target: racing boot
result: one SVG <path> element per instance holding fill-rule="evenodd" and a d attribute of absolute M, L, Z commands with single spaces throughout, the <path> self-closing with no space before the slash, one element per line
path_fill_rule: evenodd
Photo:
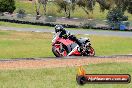
<path fill-rule="evenodd" d="M 83 43 L 80 47 L 79 45 L 78 51 L 81 52 L 85 49 L 84 48 Z"/>
<path fill-rule="evenodd" d="M 70 34 L 69 39 L 75 41 L 79 46 L 78 51 L 81 52 L 82 52 L 84 46 L 83 45 L 77 38 L 76 36 L 72 35 L 71 36 Z"/>

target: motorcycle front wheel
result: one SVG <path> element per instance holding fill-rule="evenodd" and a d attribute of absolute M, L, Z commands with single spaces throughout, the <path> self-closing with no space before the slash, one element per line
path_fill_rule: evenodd
<path fill-rule="evenodd" d="M 67 52 L 65 48 L 62 49 L 64 50 L 60 50 L 60 47 L 52 46 L 52 50 L 53 54 L 57 57 L 63 57 L 67 56 L 68 53 Z"/>

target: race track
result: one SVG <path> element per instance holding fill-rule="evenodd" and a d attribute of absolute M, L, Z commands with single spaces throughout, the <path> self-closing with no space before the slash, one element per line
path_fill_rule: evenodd
<path fill-rule="evenodd" d="M 126 32 L 122 31 L 114 31 L 100 30 L 87 30 L 81 29 L 83 30 L 79 29 L 81 30 L 77 29 L 79 30 L 69 30 L 72 34 L 76 34 L 91 35 L 96 35 L 111 36 L 116 36 L 120 37 L 118 36 L 125 37 L 132 37 L 132 32 L 130 32 L 124 31 Z M 0 30 L 8 30 L 23 31 L 38 32 L 48 32 L 53 33 L 54 31 L 54 29 L 46 29 L 32 28 L 22 28 L 8 27 L 0 26 Z"/>
<path fill-rule="evenodd" d="M 132 57 L 131 55 L 129 56 L 120 56 L 104 57 L 73 57 L 57 58 L 32 58 L 18 59 L 2 60 L 0 60 L 0 70 L 11 69 L 9 70 L 14 69 L 31 69 L 46 68 L 50 68 L 65 67 L 73 67 L 78 66 L 91 64 L 106 63 L 117 62 L 121 62 L 132 63 Z"/>
<path fill-rule="evenodd" d="M 73 57 L 57 58 L 26 58 L 22 59 L 18 58 L 19 59 L 14 59 L 0 60 L 0 67 L 1 71 L 3 69 L 29 69 L 44 68 L 48 68 L 65 67 L 71 67 L 83 65 L 94 64 L 102 63 L 119 62 L 123 62 L 132 63 L 132 55 L 128 55 L 124 56 L 120 56 L 104 57 Z M 85 30 L 68 30 L 72 32 L 70 33 L 80 34 L 84 34 L 97 35 L 114 36 L 128 37 L 132 37 L 132 32 L 128 32 L 114 31 L 106 31 L 100 30 L 102 31 L 94 30 L 89 30 L 91 31 Z M 10 30 L 21 31 L 25 31 L 42 32 L 54 32 L 54 29 L 44 29 L 22 28 L 6 27 L 0 26 L 0 29 L 3 30 Z"/>

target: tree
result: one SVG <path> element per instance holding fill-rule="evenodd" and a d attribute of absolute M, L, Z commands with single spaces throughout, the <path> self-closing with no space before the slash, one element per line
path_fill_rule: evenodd
<path fill-rule="evenodd" d="M 107 1 L 105 0 L 96 0 L 96 2 L 98 2 L 100 6 L 100 9 L 103 13 L 103 11 L 111 9 L 110 8 L 111 4 L 109 4 L 108 0 Z M 112 2 L 111 2 L 109 3 L 114 3 Z"/>
<path fill-rule="evenodd" d="M 104 9 L 108 9 L 111 10 L 115 8 L 119 8 L 120 10 L 124 12 L 124 11 L 127 11 L 132 14 L 132 0 L 95 0 L 100 3 L 99 4 L 102 4 L 102 7 L 104 7 Z M 106 8 L 106 5 L 108 8 Z M 104 2 L 105 2 L 105 3 Z M 103 3 L 104 3 L 104 4 Z"/>
<path fill-rule="evenodd" d="M 108 3 L 107 4 L 105 0 L 78 0 L 77 3 L 77 5 L 83 9 L 88 16 L 90 12 L 93 12 L 94 8 L 94 6 L 96 5 L 96 1 L 100 6 L 100 10 L 103 11 L 106 9 L 110 9 L 108 8 L 110 7 Z"/>
<path fill-rule="evenodd" d="M 39 11 L 40 9 L 40 5 L 38 4 L 38 0 L 34 0 L 33 3 L 35 6 L 36 16 L 36 20 L 40 20 L 39 19 L 41 16 Z"/>
<path fill-rule="evenodd" d="M 120 27 L 120 25 L 124 24 L 122 25 L 127 25 L 123 23 L 123 21 L 127 21 L 128 19 L 128 17 L 124 15 L 124 12 L 127 11 L 131 14 L 132 14 L 132 2 L 131 4 L 132 0 L 109 0 L 110 9 L 107 15 L 107 18 L 109 26 L 113 27 L 117 29 L 121 28 Z"/>
<path fill-rule="evenodd" d="M 89 12 L 93 11 L 94 7 L 96 2 L 99 3 L 101 11 L 107 10 L 111 10 L 115 8 L 120 8 L 123 12 L 127 10 L 128 12 L 132 14 L 132 0 L 78 0 L 77 3 L 77 4 L 79 7 L 83 7 L 81 8 L 87 13 L 85 14 L 89 14 Z"/>
<path fill-rule="evenodd" d="M 43 5 L 44 13 L 46 16 L 46 8 L 48 0 L 38 0 L 39 3 Z"/>
<path fill-rule="evenodd" d="M 77 5 L 83 9 L 86 13 L 87 14 L 89 14 L 89 12 L 93 11 L 95 4 L 95 0 L 78 0 L 77 3 Z"/>
<path fill-rule="evenodd" d="M 65 17 L 70 18 L 71 18 L 71 11 L 74 11 L 76 3 L 76 0 L 54 0 L 56 5 L 59 7 L 59 11 L 58 9 L 59 12 L 64 11 L 65 13 Z"/>
<path fill-rule="evenodd" d="M 132 14 L 132 0 L 131 0 L 128 5 L 127 11 L 131 14 Z"/>
<path fill-rule="evenodd" d="M 0 0 L 0 12 L 6 12 L 13 13 L 16 8 L 15 3 L 15 1 L 13 0 Z"/>
<path fill-rule="evenodd" d="M 128 19 L 128 17 L 124 15 L 124 12 L 119 8 L 115 8 L 111 10 L 110 10 L 107 15 L 107 19 L 108 21 L 107 22 L 109 26 L 114 27 L 117 29 L 119 29 L 120 25 L 124 23 L 121 21 L 127 21 Z"/>
<path fill-rule="evenodd" d="M 39 20 L 40 16 L 41 18 L 40 11 L 40 7 L 42 3 L 44 10 L 44 12 L 45 16 L 46 14 L 46 8 L 48 0 L 34 0 L 35 9 L 36 13 L 36 20 Z"/>

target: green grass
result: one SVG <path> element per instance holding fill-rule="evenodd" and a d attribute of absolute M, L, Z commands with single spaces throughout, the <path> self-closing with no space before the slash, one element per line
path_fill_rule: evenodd
<path fill-rule="evenodd" d="M 46 29 L 54 29 L 54 27 L 44 26 L 35 25 L 27 24 L 19 24 L 15 23 L 5 22 L 0 21 L 0 26 L 9 27 L 22 28 L 33 28 Z M 70 30 L 76 30 L 81 28 L 66 28 Z M 89 30 L 90 30 L 90 29 L 89 28 Z"/>
<path fill-rule="evenodd" d="M 86 84 L 83 86 L 79 86 L 76 82 L 76 76 L 78 68 L 76 67 L 67 67 L 63 68 L 56 68 L 38 69 L 34 69 L 12 70 L 0 70 L 0 88 L 131 88 L 132 86 L 132 82 L 128 84 Z M 132 68 L 131 70 L 132 64 L 128 63 L 102 63 L 100 64 L 89 64 L 89 65 L 84 67 L 88 75 L 89 74 L 128 74 L 132 75 Z"/>
<path fill-rule="evenodd" d="M 51 52 L 51 41 L 52 35 L 50 34 L 42 33 L 26 32 L 22 32 L 6 31 L 0 31 L 0 58 L 12 58 L 33 57 L 44 57 L 53 56 Z"/>
<path fill-rule="evenodd" d="M 94 9 L 93 13 L 91 13 L 88 15 L 81 9 L 83 8 L 79 8 L 77 5 L 75 11 L 71 13 L 71 17 L 87 18 L 104 19 L 106 18 L 107 11 L 103 12 L 100 12 L 99 5 L 97 4 Z M 19 0 L 16 0 L 16 8 L 15 12 L 17 12 L 19 8 L 23 8 L 26 12 L 26 13 L 30 14 L 34 14 L 35 16 L 35 11 L 34 4 L 32 3 L 23 2 Z M 58 13 L 58 8 L 55 4 L 51 3 L 48 3 L 47 6 L 47 14 L 50 15 L 54 15 L 52 16 L 56 15 L 60 17 L 64 16 L 64 12 L 63 11 L 60 13 Z M 132 20 L 132 15 L 126 12 L 125 15 L 127 15 L 129 18 L 129 20 Z M 41 14 L 45 14 L 44 13 L 42 6 L 41 6 L 40 10 Z"/>
<path fill-rule="evenodd" d="M 102 36 L 90 36 L 91 42 L 92 42 L 92 46 L 95 48 L 96 54 L 96 55 L 100 55 L 98 56 L 105 55 L 103 56 L 108 55 L 113 55 L 128 54 L 132 54 L 132 45 L 131 47 L 132 42 L 132 38 L 128 38 L 118 37 Z"/>
<path fill-rule="evenodd" d="M 54 57 L 53 53 L 52 55 L 51 46 L 52 34 L 50 33 L 41 33 L 29 32 L 25 32 L 7 31 L 0 31 L 0 57 L 1 59 L 8 58 L 22 58 L 39 57 Z M 92 45 L 96 52 L 96 55 L 100 56 L 105 55 L 105 56 L 109 55 L 126 54 L 132 54 L 132 45 L 131 47 L 132 42 L 132 38 L 115 37 L 105 36 L 96 36 L 90 35 L 92 36 L 85 36 L 90 38 Z M 84 35 L 80 35 L 78 37 L 82 36 Z"/>
<path fill-rule="evenodd" d="M 0 21 L 0 26 L 10 27 L 23 28 L 35 28 L 46 29 L 50 29 L 54 27 L 44 26 L 40 26 L 27 24 L 19 24 L 15 23 L 5 22 Z"/>

